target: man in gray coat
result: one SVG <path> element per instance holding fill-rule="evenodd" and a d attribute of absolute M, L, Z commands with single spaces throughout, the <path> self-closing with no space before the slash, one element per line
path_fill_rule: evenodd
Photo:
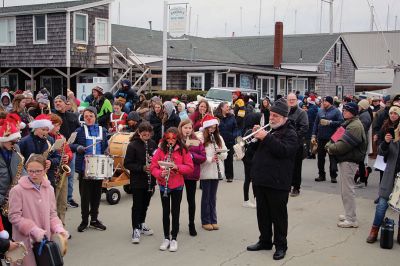
<path fill-rule="evenodd" d="M 297 98 L 294 93 L 290 93 L 287 97 L 288 106 L 290 107 L 290 110 L 288 118 L 291 121 L 295 128 L 297 136 L 297 143 L 298 145 L 295 158 L 295 163 L 293 172 L 292 177 L 292 188 L 290 194 L 290 196 L 294 197 L 299 195 L 300 191 L 302 170 L 302 163 L 303 159 L 304 145 L 305 137 L 308 132 L 309 125 L 308 122 L 308 117 L 306 112 L 298 106 L 297 102 Z"/>

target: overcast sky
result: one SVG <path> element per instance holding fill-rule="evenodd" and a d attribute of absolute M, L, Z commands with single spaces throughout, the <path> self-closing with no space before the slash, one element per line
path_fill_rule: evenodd
<path fill-rule="evenodd" d="M 260 0 L 188 0 L 188 11 L 191 6 L 191 35 L 196 35 L 204 37 L 229 36 L 234 32 L 236 36 L 253 35 L 259 35 L 259 22 Z M 261 0 L 261 35 L 268 35 L 273 34 L 274 24 L 274 12 L 276 21 L 283 21 L 285 34 L 304 33 L 316 33 L 320 31 L 320 16 L 321 0 Z M 368 2 L 375 5 L 375 16 L 378 29 L 387 30 L 387 14 L 389 5 L 389 30 L 395 30 L 395 16 L 398 16 L 397 29 L 400 30 L 400 0 L 334 0 L 334 32 L 364 31 L 368 31 L 370 26 L 370 10 Z M 149 28 L 148 20 L 153 22 L 153 29 L 162 30 L 163 0 L 114 0 L 112 7 L 112 23 L 117 23 L 120 19 L 120 24 L 124 25 Z M 63 2 L 59 0 L 4 0 L 6 6 L 55 2 Z M 329 3 L 323 3 L 322 22 L 322 32 L 329 32 Z M 117 14 L 120 6 L 120 16 Z M 186 2 L 177 0 L 173 2 Z"/>

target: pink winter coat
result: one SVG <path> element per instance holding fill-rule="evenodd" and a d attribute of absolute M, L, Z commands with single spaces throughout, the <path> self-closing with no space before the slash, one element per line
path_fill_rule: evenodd
<path fill-rule="evenodd" d="M 172 151 L 171 160 L 178 166 L 178 171 L 171 171 L 169 180 L 168 185 L 168 189 L 173 189 L 184 186 L 184 179 L 183 175 L 188 175 L 192 173 L 194 169 L 193 162 L 190 153 L 184 149 L 181 154 L 179 150 L 179 146 L 175 145 L 173 153 Z M 158 161 L 163 161 L 167 158 L 167 154 L 165 154 L 161 148 L 158 148 L 153 156 L 150 168 L 151 174 L 157 179 L 157 183 L 162 186 L 165 186 L 165 178 L 161 176 L 162 168 L 159 166 Z"/>
<path fill-rule="evenodd" d="M 57 217 L 55 197 L 53 188 L 48 180 L 43 180 L 40 191 L 36 190 L 30 181 L 27 176 L 22 176 L 17 185 L 11 189 L 9 197 L 10 206 L 9 207 L 9 219 L 12 225 L 13 239 L 16 241 L 23 241 L 28 251 L 28 255 L 24 258 L 23 265 L 28 266 L 36 266 L 35 258 L 32 250 L 31 239 L 32 231 L 39 228 L 46 231 L 46 235 L 49 240 L 53 233 L 62 233 L 66 232 L 62 224 L 61 220 Z"/>

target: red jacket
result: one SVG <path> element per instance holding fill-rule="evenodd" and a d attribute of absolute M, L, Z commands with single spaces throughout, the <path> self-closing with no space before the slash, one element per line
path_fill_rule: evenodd
<path fill-rule="evenodd" d="M 184 179 L 183 175 L 187 175 L 191 174 L 194 170 L 193 162 L 190 153 L 183 149 L 182 155 L 178 149 L 180 146 L 176 145 L 173 152 L 171 156 L 171 160 L 177 165 L 178 169 L 177 171 L 171 170 L 169 179 L 168 184 L 168 189 L 173 189 L 184 186 Z M 158 184 L 165 187 L 165 178 L 160 176 L 163 169 L 159 166 L 158 161 L 165 161 L 168 155 L 163 152 L 162 149 L 158 148 L 152 159 L 151 165 L 150 167 L 151 173 L 156 179 Z"/>

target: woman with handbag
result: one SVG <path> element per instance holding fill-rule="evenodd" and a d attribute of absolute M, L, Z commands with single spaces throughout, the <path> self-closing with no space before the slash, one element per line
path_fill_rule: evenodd
<path fill-rule="evenodd" d="M 25 165 L 28 175 L 21 178 L 16 186 L 11 189 L 10 194 L 9 219 L 13 227 L 13 239 L 18 242 L 23 241 L 28 253 L 23 260 L 23 265 L 32 266 L 36 265 L 35 257 L 31 247 L 31 240 L 34 242 L 41 242 L 45 236 L 50 239 L 52 234 L 59 233 L 67 240 L 70 234 L 65 230 L 61 221 L 57 216 L 56 205 L 54 190 L 49 181 L 45 178 L 46 172 L 46 159 L 41 155 L 34 154 L 29 159 Z"/>

